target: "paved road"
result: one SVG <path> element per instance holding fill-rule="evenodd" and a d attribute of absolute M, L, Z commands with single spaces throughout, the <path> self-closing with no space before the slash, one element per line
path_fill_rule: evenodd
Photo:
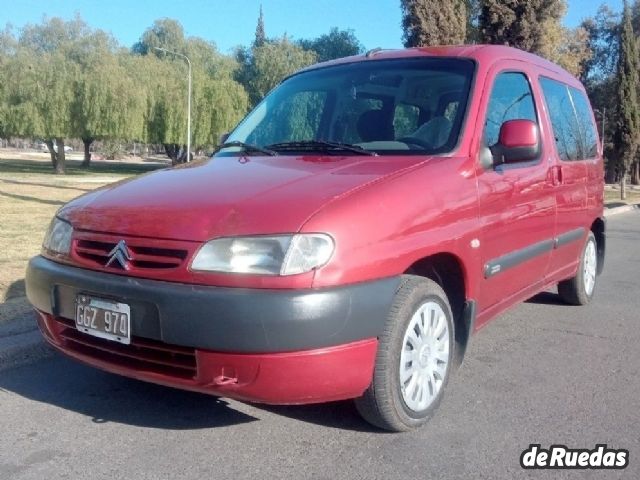
<path fill-rule="evenodd" d="M 116 478 L 248 478 L 364 478 L 368 479 L 487 478 L 640 478 L 640 211 L 616 216 L 609 221 L 609 254 L 594 305 L 584 308 L 559 305 L 552 294 L 540 295 L 490 324 L 475 339 L 465 365 L 453 381 L 439 413 L 425 429 L 408 434 L 377 433 L 361 421 L 348 401 L 321 406 L 262 408 L 137 382 L 94 370 L 56 356 L 33 365 L 0 373 L 0 479 Z M 525 472 L 519 468 L 520 452 L 531 443 L 554 444 L 593 448 L 597 442 L 630 450 L 630 465 L 625 471 L 547 471 Z"/>

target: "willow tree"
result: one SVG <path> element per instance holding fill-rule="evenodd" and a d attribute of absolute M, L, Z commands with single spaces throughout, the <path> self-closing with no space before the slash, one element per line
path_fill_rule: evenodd
<path fill-rule="evenodd" d="M 14 85 L 14 92 L 21 101 L 16 101 L 14 96 L 10 101 L 13 110 L 23 115 L 21 120 L 15 122 L 14 132 L 23 136 L 36 136 L 44 138 L 49 150 L 56 173 L 64 173 L 66 160 L 64 149 L 65 139 L 74 136 L 72 113 L 75 100 L 75 87 L 80 74 L 79 66 L 73 57 L 74 45 L 90 31 L 87 26 L 78 16 L 69 22 L 55 17 L 45 21 L 39 25 L 29 25 L 24 27 L 18 40 L 16 59 L 25 83 Z"/>
<path fill-rule="evenodd" d="M 0 57 L 1 66 L 0 71 L 0 89 L 3 93 L 0 97 L 0 120 L 2 124 L 2 135 L 7 137 L 16 136 L 35 137 L 41 130 L 41 117 L 36 109 L 33 95 L 38 89 L 38 76 L 34 68 L 38 62 L 38 58 L 31 52 L 24 49 L 19 49 L 11 55 Z"/>
<path fill-rule="evenodd" d="M 191 143 L 197 150 L 215 146 L 221 134 L 234 127 L 248 110 L 248 99 L 245 88 L 233 79 L 240 65 L 233 58 L 220 54 L 213 43 L 197 37 L 185 37 L 182 26 L 174 20 L 163 19 L 157 21 L 144 32 L 140 40 L 133 48 L 132 62 L 137 66 L 130 69 L 140 88 L 145 91 L 144 122 L 144 138 L 148 143 L 162 144 L 173 164 L 186 161 L 187 89 L 187 63 L 179 56 L 158 51 L 154 47 L 161 48 L 187 56 L 190 60 L 192 69 Z"/>
<path fill-rule="evenodd" d="M 72 62 L 68 62 L 63 54 L 57 51 L 37 54 L 31 50 L 23 47 L 18 47 L 18 51 L 6 60 L 6 72 L 12 72 L 4 78 L 3 87 L 4 91 L 3 112 L 3 130 L 10 135 L 43 138 L 48 147 L 55 173 L 65 173 L 66 160 L 64 150 L 65 139 L 72 136 L 73 129 L 71 119 L 71 112 L 75 97 L 74 84 L 78 76 L 77 65 Z"/>
<path fill-rule="evenodd" d="M 82 64 L 82 73 L 76 83 L 76 100 L 72 114 L 74 132 L 84 143 L 84 157 L 83 166 L 89 166 L 91 159 L 90 147 L 94 141 L 107 139 L 138 140 L 144 137 L 143 126 L 146 88 L 141 88 L 130 74 L 125 56 L 105 50 L 96 53 Z"/>
<path fill-rule="evenodd" d="M 183 160 L 179 158 L 178 153 L 181 146 L 186 144 L 186 127 L 187 123 L 186 104 L 186 96 L 187 88 L 186 75 L 182 72 L 177 71 L 177 61 L 169 59 L 164 61 L 151 55 L 138 58 L 137 81 L 140 86 L 146 90 L 146 102 L 144 116 L 145 124 L 145 140 L 150 143 L 163 145 L 166 153 L 171 159 L 173 164 Z"/>

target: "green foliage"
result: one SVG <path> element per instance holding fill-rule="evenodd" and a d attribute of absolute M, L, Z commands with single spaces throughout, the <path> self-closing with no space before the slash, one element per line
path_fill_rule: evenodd
<path fill-rule="evenodd" d="M 106 159 L 111 160 L 121 159 L 125 153 L 121 142 L 114 139 L 110 139 L 103 144 L 102 149 Z"/>
<path fill-rule="evenodd" d="M 304 67 L 314 63 L 317 59 L 315 53 L 306 51 L 290 42 L 286 37 L 278 41 L 266 43 L 265 45 L 254 49 L 252 66 L 254 75 L 249 82 L 249 87 L 258 98 L 262 98 L 285 77 L 294 72 Z"/>
<path fill-rule="evenodd" d="M 548 40 L 549 29 L 560 25 L 560 21 L 566 11 L 566 4 L 564 0 L 481 0 L 481 6 L 479 18 L 479 25 L 482 39 L 485 43 L 504 44 L 535 53 L 539 53 L 545 49 L 545 44 Z"/>
<path fill-rule="evenodd" d="M 468 20 L 467 0 L 401 0 L 403 36 L 404 46 L 409 47 L 460 44 L 465 43 Z"/>
<path fill-rule="evenodd" d="M 200 38 L 187 38 L 180 23 L 171 19 L 160 19 L 142 33 L 139 41 L 130 50 L 122 49 L 111 35 L 99 29 L 92 29 L 78 16 L 68 21 L 57 18 L 44 19 L 40 24 L 25 26 L 17 35 L 8 27 L 0 32 L 0 135 L 30 137 L 48 142 L 73 138 L 82 139 L 88 153 L 91 142 L 102 139 L 106 145 L 131 140 L 170 146 L 173 152 L 186 143 L 187 65 L 183 58 L 157 51 L 155 46 L 190 57 L 192 67 L 192 146 L 207 149 L 217 144 L 220 135 L 232 129 L 241 119 L 251 105 L 256 103 L 286 76 L 320 59 L 325 60 L 359 53 L 364 49 L 352 32 L 335 29 L 315 39 L 292 42 L 286 38 L 270 40 L 265 37 L 262 9 L 256 30 L 256 40 L 251 48 L 240 48 L 234 56 L 220 54 L 213 43 Z M 312 128 L 295 118 L 313 117 L 313 112 L 294 110 L 292 112 L 292 129 Z M 55 165 L 59 156 L 52 153 L 52 160 Z"/>
<path fill-rule="evenodd" d="M 256 28 L 255 36 L 253 44 L 254 47 L 259 47 L 263 45 L 266 41 L 266 36 L 264 24 L 264 19 L 262 5 L 260 5 L 260 9 L 259 16 Z"/>
<path fill-rule="evenodd" d="M 328 34 L 325 34 L 315 39 L 311 39 L 301 40 L 296 43 L 301 47 L 306 50 L 315 52 L 317 56 L 317 61 L 321 62 L 344 57 L 356 55 L 363 53 L 364 47 L 356 37 L 353 30 L 343 30 L 333 27 Z"/>
<path fill-rule="evenodd" d="M 624 174 L 628 169 L 634 159 L 638 149 L 640 126 L 640 112 L 638 106 L 637 88 L 638 84 L 638 69 L 639 65 L 637 45 L 631 22 L 631 12 L 625 1 L 622 21 L 619 45 L 620 52 L 617 70 L 618 81 L 617 100 L 619 111 L 615 133 L 615 142 L 619 153 L 620 165 Z"/>
<path fill-rule="evenodd" d="M 580 26 L 587 32 L 587 36 L 588 48 L 592 51 L 592 56 L 585 64 L 582 74 L 582 80 L 589 88 L 589 84 L 598 83 L 615 74 L 617 63 L 620 33 L 620 16 L 607 5 L 603 4 L 599 8 L 595 17 L 584 19 Z M 640 6 L 640 2 L 633 5 L 635 6 Z"/>
<path fill-rule="evenodd" d="M 175 21 L 166 19 L 154 23 L 153 27 L 145 32 L 140 41 L 133 47 L 134 58 L 130 63 L 130 73 L 145 92 L 145 102 L 143 113 L 144 134 L 140 138 L 148 143 L 186 145 L 187 101 L 187 63 L 183 58 L 155 51 L 154 46 L 187 55 L 192 63 L 192 144 L 197 147 L 216 145 L 221 134 L 230 130 L 244 115 L 248 108 L 248 95 L 243 87 L 232 78 L 239 66 L 236 60 L 220 54 L 214 44 L 198 38 L 185 38 L 181 26 Z"/>
<path fill-rule="evenodd" d="M 261 101 L 263 97 L 285 77 L 302 68 L 316 62 L 317 57 L 314 52 L 308 51 L 284 38 L 277 40 L 269 40 L 264 45 L 250 49 L 241 48 L 236 51 L 236 59 L 241 66 L 234 77 L 245 87 L 249 96 L 250 104 L 254 106 Z"/>
<path fill-rule="evenodd" d="M 164 55 L 160 52 L 155 51 L 155 47 L 171 49 L 180 53 L 185 54 L 185 40 L 183 27 L 178 21 L 167 18 L 163 18 L 155 21 L 153 25 L 144 32 L 141 38 L 132 48 L 133 53 L 141 55 L 153 54 L 157 56 Z"/>

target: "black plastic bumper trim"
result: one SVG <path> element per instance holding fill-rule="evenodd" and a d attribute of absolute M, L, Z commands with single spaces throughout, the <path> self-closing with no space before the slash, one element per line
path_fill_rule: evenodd
<path fill-rule="evenodd" d="M 232 288 L 192 285 L 134 278 L 88 270 L 60 264 L 39 256 L 29 262 L 26 277 L 27 298 L 38 310 L 65 318 L 74 318 L 76 296 L 80 293 L 119 300 L 131 306 L 132 335 L 162 341 L 167 343 L 223 352 L 250 353 L 281 352 L 322 348 L 378 336 L 384 326 L 400 277 L 395 277 L 334 288 L 288 290 Z"/>

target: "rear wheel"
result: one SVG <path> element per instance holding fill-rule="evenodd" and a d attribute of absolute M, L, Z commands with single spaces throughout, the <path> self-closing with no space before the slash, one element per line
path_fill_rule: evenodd
<path fill-rule="evenodd" d="M 394 300 L 384 331 L 380 336 L 373 381 L 363 396 L 356 400 L 356 406 L 363 417 L 372 424 L 391 431 L 406 431 L 414 429 L 427 422 L 439 405 L 449 376 L 453 356 L 454 332 L 451 309 L 446 295 L 440 286 L 431 280 L 406 274 L 402 280 Z"/>
<path fill-rule="evenodd" d="M 586 305 L 591 301 L 596 287 L 597 269 L 597 246 L 595 238 L 592 232 L 589 232 L 580 260 L 577 272 L 575 276 L 558 284 L 558 292 L 561 298 L 567 303 L 573 305 Z"/>

